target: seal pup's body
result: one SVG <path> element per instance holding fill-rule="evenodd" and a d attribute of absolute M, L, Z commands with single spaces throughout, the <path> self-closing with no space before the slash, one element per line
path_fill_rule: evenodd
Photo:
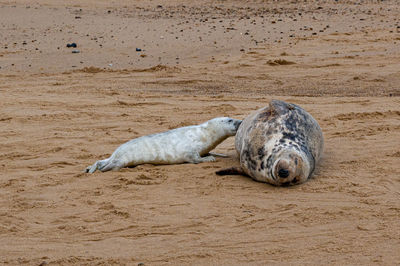
<path fill-rule="evenodd" d="M 92 165 L 86 168 L 86 172 L 92 173 L 99 170 L 103 172 L 111 170 L 117 170 L 124 167 L 131 167 L 142 164 L 176 164 L 188 162 L 189 163 L 197 163 L 215 161 L 214 157 L 210 155 L 203 157 L 202 156 L 206 155 L 219 144 L 224 140 L 230 136 L 234 136 L 242 120 L 233 119 L 226 117 L 218 117 L 210 120 L 202 124 L 178 128 L 161 133 L 140 137 L 129 141 L 117 148 L 111 156 L 107 159 L 98 161 Z"/>
<path fill-rule="evenodd" d="M 299 106 L 281 101 L 276 100 L 272 100 L 267 107 L 258 110 L 254 113 L 244 119 L 237 132 L 235 139 L 235 146 L 240 158 L 240 164 L 241 168 L 232 168 L 218 171 L 217 175 L 242 173 L 247 175 L 258 181 L 265 182 L 275 185 L 286 185 L 299 184 L 305 182 L 311 175 L 323 151 L 323 135 L 320 127 L 317 122 L 312 116 Z"/>

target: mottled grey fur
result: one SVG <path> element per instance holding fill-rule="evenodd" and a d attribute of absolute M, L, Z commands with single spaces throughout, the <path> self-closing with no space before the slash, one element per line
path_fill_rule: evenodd
<path fill-rule="evenodd" d="M 316 120 L 308 113 L 303 109 L 297 105 L 276 100 L 272 100 L 267 107 L 258 110 L 243 120 L 242 124 L 239 128 L 235 138 L 235 146 L 240 158 L 241 171 L 258 181 L 265 182 L 276 185 L 287 185 L 298 184 L 304 182 L 311 176 L 320 157 L 323 151 L 323 143 L 324 143 L 322 131 Z M 230 174 L 236 172 L 231 169 L 216 172 L 219 174 Z"/>

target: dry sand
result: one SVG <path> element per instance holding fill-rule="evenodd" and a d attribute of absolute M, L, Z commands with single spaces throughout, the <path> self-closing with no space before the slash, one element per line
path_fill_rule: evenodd
<path fill-rule="evenodd" d="M 0 264 L 55 265 L 64 264 L 189 265 L 277 264 L 398 265 L 400 258 L 400 9 L 398 1 L 221 1 L 89 1 L 6 1 L 0 0 L 0 165 Z M 215 170 L 239 164 L 232 137 L 215 150 L 230 155 L 213 163 L 160 166 L 145 165 L 116 172 L 84 174 L 85 166 L 112 153 L 117 146 L 132 138 L 204 121 L 217 116 L 244 117 L 274 98 L 296 103 L 308 110 L 320 123 L 325 135 L 326 147 L 323 159 L 312 179 L 303 185 L 281 188 L 257 182 L 242 176 L 215 176 Z M 74 53 L 65 44 L 75 42 L 80 53 Z"/>

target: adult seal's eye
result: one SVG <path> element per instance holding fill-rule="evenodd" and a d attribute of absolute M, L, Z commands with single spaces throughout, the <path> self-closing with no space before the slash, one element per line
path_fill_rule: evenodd
<path fill-rule="evenodd" d="M 231 119 L 229 119 L 228 122 L 230 123 L 234 120 Z"/>

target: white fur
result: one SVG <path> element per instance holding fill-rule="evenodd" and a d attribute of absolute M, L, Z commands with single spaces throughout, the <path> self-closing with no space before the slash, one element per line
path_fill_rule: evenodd
<path fill-rule="evenodd" d="M 175 129 L 161 133 L 140 137 L 132 140 L 118 147 L 108 159 L 98 161 L 91 166 L 87 167 L 86 172 L 92 173 L 98 170 L 103 171 L 116 170 L 125 167 L 148 163 L 153 164 L 162 164 L 195 163 L 215 161 L 215 158 L 211 155 L 203 157 L 229 136 L 234 136 L 242 120 L 239 120 L 226 117 L 218 117 L 199 125 L 189 126 Z"/>

